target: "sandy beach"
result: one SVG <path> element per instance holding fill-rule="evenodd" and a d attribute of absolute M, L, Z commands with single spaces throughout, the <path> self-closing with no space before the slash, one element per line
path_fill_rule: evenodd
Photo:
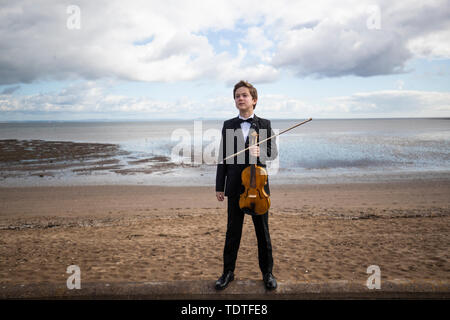
<path fill-rule="evenodd" d="M 69 276 L 66 272 L 68 266 L 75 265 L 80 268 L 82 283 L 90 283 L 95 292 L 96 286 L 115 284 L 120 288 L 122 284 L 160 282 L 176 285 L 185 281 L 205 281 L 212 284 L 222 274 L 222 256 L 227 220 L 226 202 L 216 201 L 214 187 L 198 186 L 194 187 L 143 185 L 70 185 L 71 177 L 106 171 L 120 176 L 138 173 L 146 175 L 154 171 L 169 172 L 175 165 L 163 157 L 130 158 L 119 160 L 124 153 L 117 145 L 35 140 L 1 140 L 0 178 L 18 180 L 34 174 L 38 180 L 60 174 L 67 186 L 0 186 L 0 286 L 4 289 L 16 287 L 21 295 L 20 286 L 49 285 L 65 285 Z M 274 261 L 274 274 L 281 285 L 294 286 L 311 282 L 333 286 L 341 280 L 364 285 L 368 279 L 367 268 L 373 264 L 379 267 L 383 281 L 437 281 L 447 287 L 450 283 L 450 181 L 445 173 L 441 178 L 399 180 L 343 184 L 271 184 L 270 224 Z M 257 243 L 251 219 L 248 215 L 245 220 L 243 234 L 235 272 L 237 281 L 261 281 L 257 255 Z"/>
<path fill-rule="evenodd" d="M 226 226 L 226 202 L 220 203 L 215 199 L 214 189 L 208 187 L 106 186 L 78 186 L 74 187 L 42 187 L 0 188 L 0 280 L 1 284 L 64 283 L 67 279 L 66 268 L 70 265 L 80 266 L 83 281 L 103 283 L 134 281 L 207 280 L 215 281 L 222 271 L 222 251 Z M 434 280 L 450 282 L 449 244 L 450 238 L 450 181 L 411 181 L 406 183 L 399 183 L 273 186 L 269 223 L 271 231 L 275 264 L 274 273 L 280 282 L 348 280 L 365 282 L 368 277 L 367 266 L 379 265 L 383 279 Z M 256 240 L 251 219 L 246 217 L 236 270 L 237 279 L 261 279 L 258 266 Z"/>

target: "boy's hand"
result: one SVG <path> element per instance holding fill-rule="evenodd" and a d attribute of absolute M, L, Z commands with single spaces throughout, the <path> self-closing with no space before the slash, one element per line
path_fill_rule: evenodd
<path fill-rule="evenodd" d="M 260 155 L 260 147 L 255 145 L 253 145 L 249 147 L 250 156 L 251 155 L 255 157 L 259 157 Z"/>
<path fill-rule="evenodd" d="M 223 201 L 224 199 L 224 192 L 216 192 L 216 197 L 218 201 Z"/>

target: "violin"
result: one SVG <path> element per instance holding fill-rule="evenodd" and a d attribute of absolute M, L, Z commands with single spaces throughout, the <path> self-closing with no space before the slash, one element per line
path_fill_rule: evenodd
<path fill-rule="evenodd" d="M 244 192 L 240 195 L 239 205 L 242 211 L 245 213 L 253 215 L 261 215 L 266 213 L 270 207 L 270 196 L 265 192 L 264 187 L 267 183 L 268 176 L 267 171 L 263 167 L 252 164 L 242 171 L 241 176 L 242 184 L 245 188 Z M 258 133 L 254 132 L 251 134 L 252 138 L 252 145 L 256 145 Z"/>

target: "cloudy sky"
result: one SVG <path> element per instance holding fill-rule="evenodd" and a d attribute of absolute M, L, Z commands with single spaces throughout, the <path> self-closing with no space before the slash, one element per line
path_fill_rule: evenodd
<path fill-rule="evenodd" d="M 128 120 L 219 118 L 224 119 L 236 116 L 232 95 L 233 85 L 242 79 L 252 82 L 258 90 L 259 100 L 255 111 L 259 116 L 272 119 L 333 118 L 424 117 L 450 117 L 450 1 L 268 1 L 171 1 L 128 0 L 42 1 L 0 0 L 0 121 L 23 120 L 74 120 L 93 119 Z"/>

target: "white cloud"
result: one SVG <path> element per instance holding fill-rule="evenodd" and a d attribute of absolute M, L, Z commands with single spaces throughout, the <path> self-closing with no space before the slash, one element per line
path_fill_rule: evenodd
<path fill-rule="evenodd" d="M 333 112 L 356 116 L 382 117 L 386 116 L 393 117 L 446 117 L 450 116 L 450 93 L 446 92 L 419 91 L 409 90 L 385 90 L 380 91 L 360 93 L 356 93 L 349 96 L 335 97 L 327 99 L 328 105 L 332 106 Z"/>
<path fill-rule="evenodd" d="M 440 31 L 434 33 L 428 34 L 424 36 L 411 39 L 408 43 L 408 49 L 413 52 L 415 56 L 422 58 L 435 59 L 450 59 L 450 29 L 446 30 Z"/>
<path fill-rule="evenodd" d="M 261 59 L 261 61 L 270 62 L 270 54 L 266 51 L 273 47 L 273 42 L 266 37 L 264 29 L 260 27 L 250 27 L 247 31 L 245 36 L 244 41 L 249 49 L 250 53 L 251 54 Z"/>
<path fill-rule="evenodd" d="M 304 118 L 312 116 L 312 114 L 317 115 L 315 108 L 312 104 L 308 103 L 305 101 L 289 97 L 289 96 L 278 94 L 271 94 L 267 95 L 262 95 L 259 100 L 260 102 L 255 110 L 256 113 L 264 114 L 265 117 L 274 118 L 282 118 L 289 119 Z"/>
<path fill-rule="evenodd" d="M 58 92 L 52 92 L 27 95 L 20 95 L 0 94 L 0 120 L 13 120 L 66 119 L 92 119 L 96 118 L 105 119 L 158 119 L 185 118 L 189 119 L 197 117 L 227 117 L 237 112 L 233 107 L 233 101 L 230 94 L 229 98 L 220 97 L 203 101 L 194 100 L 188 97 L 182 97 L 174 101 L 168 101 L 158 100 L 146 97 L 133 97 L 109 93 L 109 84 L 99 84 L 93 80 L 70 85 Z"/>
<path fill-rule="evenodd" d="M 66 25 L 67 16 L 65 4 L 52 1 L 43 2 L 38 5 L 30 1 L 18 1 L 3 5 L 0 24 L 0 35 L 3 45 L 0 49 L 0 84 L 17 83 L 22 82 L 27 83 L 40 79 L 67 79 L 81 77 L 87 79 L 97 79 L 109 77 L 145 81 L 173 81 L 223 77 L 221 70 L 226 66 L 233 65 L 237 72 L 241 66 L 235 63 L 236 59 L 228 54 L 217 54 L 205 36 L 197 35 L 196 32 L 212 29 L 232 28 L 236 20 L 241 18 L 245 13 L 235 16 L 236 10 L 227 3 L 221 3 L 198 1 L 181 2 L 171 1 L 130 1 L 125 4 L 121 1 L 79 1 L 81 24 L 80 30 L 69 30 Z M 258 78 L 261 69 L 256 68 Z M 252 72 L 253 68 L 247 68 L 247 72 Z"/>
<path fill-rule="evenodd" d="M 92 119 L 96 118 L 107 119 L 191 119 L 200 117 L 209 118 L 230 118 L 237 115 L 231 95 L 205 99 L 193 99 L 188 96 L 182 96 L 175 100 L 171 101 L 158 100 L 146 97 L 133 97 L 110 93 L 111 83 L 100 83 L 93 81 L 88 81 L 70 85 L 58 92 L 52 92 L 29 95 L 20 95 L 0 94 L 0 120 L 79 119 Z M 265 94 L 260 96 L 255 112 L 269 119 L 336 118 L 373 117 L 450 117 L 450 93 L 442 92 L 403 90 L 387 90 L 383 91 L 361 92 L 346 96 L 327 98 L 320 102 L 312 103 L 308 101 L 280 94 Z"/>
<path fill-rule="evenodd" d="M 1 3 L 0 18 L 0 84 L 30 83 L 37 80 L 82 78 L 91 80 L 107 78 L 165 82 L 205 79 L 233 82 L 239 77 L 269 82 L 277 79 L 283 68 L 302 76 L 313 75 L 328 77 L 347 75 L 368 76 L 403 72 L 405 63 L 413 57 L 450 58 L 449 31 L 449 6 L 445 0 L 422 3 L 414 1 L 391 2 L 386 0 L 344 1 L 337 2 L 328 0 L 306 1 L 185 1 L 150 1 L 138 0 L 125 2 L 117 0 L 76 1 L 81 11 L 80 30 L 67 29 L 67 3 L 47 0 L 38 3 L 28 0 L 20 0 Z M 238 26 L 245 35 L 242 39 L 214 41 L 222 45 L 218 53 L 206 35 L 211 30 L 220 37 L 220 31 L 227 30 L 235 31 Z M 380 7 L 381 30 L 367 28 L 368 8 L 374 4 Z M 236 57 L 231 53 L 228 43 L 241 43 L 245 48 Z"/>
<path fill-rule="evenodd" d="M 450 24 L 450 14 L 447 1 L 432 1 L 425 4 L 407 1 L 399 2 L 376 1 L 380 14 L 378 18 L 380 24 L 375 28 L 369 28 L 372 14 L 368 8 L 373 8 L 373 2 L 357 2 L 345 12 L 339 11 L 351 3 L 347 2 L 338 9 L 335 14 L 325 9 L 330 14 L 326 16 L 317 15 L 309 17 L 310 23 L 304 22 L 294 27 L 286 23 L 278 42 L 273 62 L 274 66 L 288 68 L 300 76 L 315 75 L 322 77 L 329 77 L 349 75 L 366 76 L 401 73 L 405 71 L 405 62 L 414 57 L 429 57 L 440 56 L 450 58 L 449 54 L 450 49 L 448 31 Z"/>

